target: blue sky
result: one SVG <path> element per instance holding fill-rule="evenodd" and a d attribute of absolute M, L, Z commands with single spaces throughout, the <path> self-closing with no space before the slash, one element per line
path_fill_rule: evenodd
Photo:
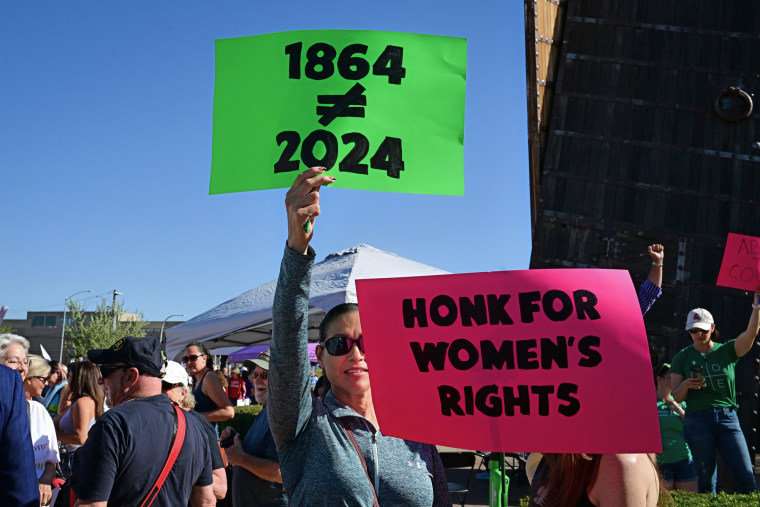
<path fill-rule="evenodd" d="M 214 80 L 214 40 L 289 30 L 332 28 L 399 31 L 468 38 L 468 56 L 465 136 L 465 197 L 430 196 L 337 189 L 324 190 L 313 243 L 319 258 L 362 242 L 454 273 L 528 268 L 530 249 L 530 223 L 523 2 L 390 0 L 382 2 L 153 1 L 5 2 L 0 9 L 0 163 L 4 246 L 0 258 L 0 303 L 9 306 L 8 319 L 24 318 L 28 310 L 62 310 L 64 297 L 88 288 L 101 297 L 118 288 L 129 311 L 141 311 L 148 320 L 162 320 L 171 314 L 185 314 L 184 320 L 276 277 L 286 236 L 283 189 L 209 196 Z"/>

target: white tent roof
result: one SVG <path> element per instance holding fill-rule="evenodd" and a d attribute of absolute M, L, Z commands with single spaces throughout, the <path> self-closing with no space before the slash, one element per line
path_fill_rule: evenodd
<path fill-rule="evenodd" d="M 363 243 L 346 250 L 329 255 L 322 261 L 315 264 L 312 273 L 309 325 L 309 339 L 316 342 L 319 323 L 326 312 L 336 305 L 346 302 L 356 302 L 355 279 L 418 276 L 445 274 L 449 272 L 394 255 Z M 273 280 L 242 294 L 166 331 L 167 343 L 167 356 L 171 358 L 183 351 L 187 344 L 196 341 L 211 341 L 210 348 L 270 343 L 272 307 L 276 284 Z"/>

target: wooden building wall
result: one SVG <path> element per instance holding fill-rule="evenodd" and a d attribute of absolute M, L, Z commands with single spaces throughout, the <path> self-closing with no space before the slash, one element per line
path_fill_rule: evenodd
<path fill-rule="evenodd" d="M 756 105 L 744 119 L 760 88 L 760 2 L 743 0 L 665 2 L 661 0 L 595 1 L 526 0 L 526 39 L 533 232 L 532 268 L 559 267 L 596 267 L 629 269 L 637 285 L 645 279 L 651 264 L 645 246 L 656 241 L 665 244 L 664 295 L 645 318 L 650 341 L 667 360 L 691 341 L 683 326 L 688 310 L 700 306 L 712 311 L 724 339 L 734 338 L 746 328 L 751 309 L 749 293 L 715 286 L 726 237 L 729 232 L 760 236 L 760 150 L 752 147 L 760 138 L 760 118 Z M 757 444 L 760 345 L 755 347 L 737 366 L 737 385 L 742 425 L 753 453 Z"/>

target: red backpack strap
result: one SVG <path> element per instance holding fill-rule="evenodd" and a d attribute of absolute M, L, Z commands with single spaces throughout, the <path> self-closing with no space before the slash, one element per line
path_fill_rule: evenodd
<path fill-rule="evenodd" d="M 186 429 L 186 423 L 184 411 L 175 404 L 172 405 L 175 411 L 175 423 L 173 440 L 167 460 L 156 482 L 149 492 L 144 501 L 142 502 L 141 507 L 146 507 L 150 506 L 157 496 L 170 471 L 178 456 L 185 439 Z"/>

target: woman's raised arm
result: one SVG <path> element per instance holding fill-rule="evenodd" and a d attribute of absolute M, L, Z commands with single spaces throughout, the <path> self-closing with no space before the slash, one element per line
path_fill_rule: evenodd
<path fill-rule="evenodd" d="M 306 424 L 311 414 L 310 365 L 308 354 L 308 306 L 312 266 L 315 255 L 309 244 L 313 236 L 314 217 L 320 215 L 319 187 L 333 182 L 335 178 L 324 175 L 325 168 L 311 168 L 298 176 L 288 192 L 285 200 L 288 220 L 288 239 L 285 247 L 273 303 L 273 331 L 271 347 L 267 409 L 271 431 L 279 452 L 294 439 Z"/>

